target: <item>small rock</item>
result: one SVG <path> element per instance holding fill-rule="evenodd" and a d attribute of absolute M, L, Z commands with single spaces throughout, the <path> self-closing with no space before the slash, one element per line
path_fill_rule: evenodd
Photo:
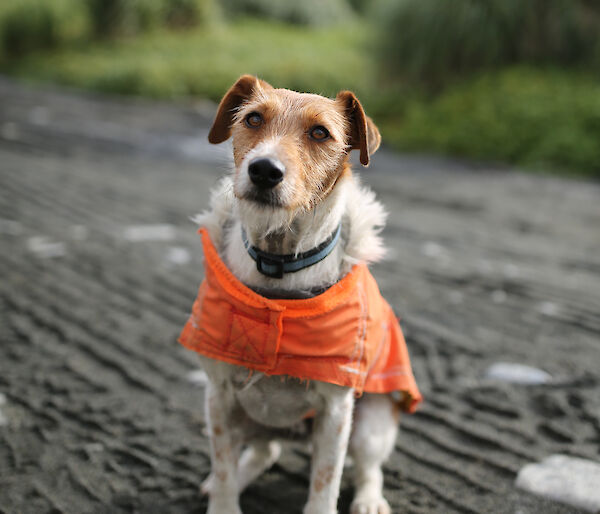
<path fill-rule="evenodd" d="M 166 259 L 170 264 L 181 265 L 187 264 L 191 260 L 191 256 L 189 250 L 183 247 L 172 247 L 167 250 Z"/>
<path fill-rule="evenodd" d="M 548 301 L 544 301 L 537 305 L 537 310 L 542 314 L 549 317 L 555 317 L 560 311 L 560 307 L 556 303 Z"/>
<path fill-rule="evenodd" d="M 502 270 L 505 277 L 512 279 L 519 277 L 521 273 L 520 268 L 516 265 L 509 263 L 508 263 L 504 265 Z"/>
<path fill-rule="evenodd" d="M 124 239 L 132 242 L 155 241 L 167 241 L 175 239 L 176 232 L 175 227 L 169 224 L 156 224 L 154 225 L 136 225 L 125 227 L 123 234 Z"/>
<path fill-rule="evenodd" d="M 516 486 L 534 494 L 574 506 L 589 512 L 595 513 L 600 511 L 600 463 L 590 460 L 572 457 L 565 455 L 552 455 L 541 462 L 528 464 L 520 470 L 516 479 Z"/>
<path fill-rule="evenodd" d="M 202 386 L 206 385 L 208 381 L 208 378 L 205 372 L 201 369 L 197 369 L 188 373 L 185 378 L 190 382 L 195 385 Z"/>
<path fill-rule="evenodd" d="M 524 364 L 499 362 L 491 365 L 485 372 L 485 378 L 492 380 L 497 380 L 512 383 L 527 385 L 531 385 L 540 384 L 548 382 L 552 379 L 551 375 L 544 371 Z"/>
<path fill-rule="evenodd" d="M 32 236 L 27 241 L 27 245 L 28 249 L 39 257 L 44 258 L 50 258 L 63 257 L 66 253 L 65 245 L 61 242 L 55 242 L 44 236 Z"/>
<path fill-rule="evenodd" d="M 429 242 L 424 243 L 421 249 L 422 254 L 428 257 L 439 257 L 446 252 L 443 247 L 437 243 L 432 241 L 427 241 Z"/>
<path fill-rule="evenodd" d="M 98 442 L 94 442 L 92 443 L 88 443 L 84 445 L 84 448 L 86 452 L 90 453 L 94 453 L 101 452 L 105 449 L 103 444 Z"/>

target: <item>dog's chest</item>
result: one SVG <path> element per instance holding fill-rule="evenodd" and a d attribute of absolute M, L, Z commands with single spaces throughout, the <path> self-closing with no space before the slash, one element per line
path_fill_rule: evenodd
<path fill-rule="evenodd" d="M 248 379 L 247 369 L 244 374 L 235 374 L 232 378 L 236 398 L 248 416 L 255 421 L 266 426 L 280 428 L 292 426 L 299 422 L 310 412 L 318 406 L 319 397 L 316 393 L 312 384 L 288 376 L 267 376 L 260 374 Z"/>

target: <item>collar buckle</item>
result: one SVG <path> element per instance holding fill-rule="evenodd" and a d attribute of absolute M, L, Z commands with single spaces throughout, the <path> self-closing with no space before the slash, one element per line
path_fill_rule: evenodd
<path fill-rule="evenodd" d="M 284 259 L 275 259 L 271 257 L 267 257 L 257 252 L 255 261 L 256 261 L 257 270 L 261 273 L 271 278 L 275 278 L 279 279 L 283 278 L 284 274 Z"/>

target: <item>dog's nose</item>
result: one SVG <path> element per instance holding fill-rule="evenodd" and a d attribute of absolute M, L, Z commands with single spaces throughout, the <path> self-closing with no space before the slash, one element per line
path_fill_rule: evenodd
<path fill-rule="evenodd" d="M 256 158 L 249 163 L 248 170 L 250 179 L 255 186 L 262 189 L 269 189 L 274 187 L 283 180 L 284 169 L 282 164 L 270 158 Z"/>

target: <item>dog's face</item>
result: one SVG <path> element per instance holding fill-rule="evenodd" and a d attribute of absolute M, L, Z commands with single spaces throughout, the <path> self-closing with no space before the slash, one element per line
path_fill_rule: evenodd
<path fill-rule="evenodd" d="M 235 167 L 234 196 L 241 202 L 293 212 L 310 209 L 329 194 L 346 168 L 348 153 L 353 148 L 359 149 L 362 165 L 368 165 L 369 157 L 379 146 L 380 138 L 377 128 L 366 115 L 353 93 L 346 91 L 340 92 L 335 100 L 312 94 L 303 94 L 283 89 L 275 89 L 265 82 L 250 76 L 242 76 L 230 89 L 221 101 L 218 112 L 209 135 L 210 143 L 221 143 L 232 135 Z"/>

